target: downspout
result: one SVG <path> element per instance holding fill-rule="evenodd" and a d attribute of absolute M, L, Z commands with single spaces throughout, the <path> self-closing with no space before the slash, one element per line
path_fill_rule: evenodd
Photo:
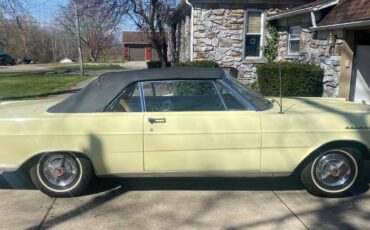
<path fill-rule="evenodd" d="M 312 27 L 315 28 L 317 27 L 316 19 L 315 10 L 313 10 L 312 12 L 311 10 L 311 15 Z"/>
<path fill-rule="evenodd" d="M 190 33 L 190 61 L 193 61 L 194 45 L 194 16 L 193 12 L 194 14 L 194 9 L 193 5 L 188 1 L 190 0 L 185 0 L 185 2 L 189 7 L 190 5 L 191 11 L 191 18 L 190 25 L 191 23 L 190 30 L 191 30 Z"/>

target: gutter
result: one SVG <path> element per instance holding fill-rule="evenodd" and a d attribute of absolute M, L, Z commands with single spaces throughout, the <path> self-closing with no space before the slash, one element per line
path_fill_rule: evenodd
<path fill-rule="evenodd" d="M 190 39 L 190 61 L 193 61 L 194 42 L 194 9 L 193 5 L 188 1 L 190 0 L 185 0 L 185 4 L 189 6 L 190 6 L 191 10 L 191 20 L 190 24 L 191 24 L 190 28 L 191 32 Z"/>
<path fill-rule="evenodd" d="M 328 25 L 314 27 L 310 27 L 310 30 L 316 30 L 316 31 L 320 30 L 337 29 L 350 28 L 366 26 L 370 26 L 370 18 L 369 20 L 365 20 L 353 22 L 343 23 Z"/>
<path fill-rule="evenodd" d="M 290 17 L 303 14 L 306 13 L 307 13 L 311 12 L 312 8 L 313 7 L 308 7 L 310 8 L 306 8 L 294 11 L 283 13 L 277 15 L 269 16 L 267 18 L 268 21 L 273 20 L 281 19 L 283 18 Z"/>

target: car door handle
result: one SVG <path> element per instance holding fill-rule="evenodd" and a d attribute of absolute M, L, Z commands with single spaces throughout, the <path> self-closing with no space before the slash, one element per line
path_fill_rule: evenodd
<path fill-rule="evenodd" d="M 151 124 L 158 123 L 166 123 L 166 118 L 148 118 L 148 120 Z"/>

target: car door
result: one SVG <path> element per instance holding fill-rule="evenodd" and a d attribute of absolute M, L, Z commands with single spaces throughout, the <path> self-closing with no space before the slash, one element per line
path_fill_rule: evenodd
<path fill-rule="evenodd" d="M 195 172 L 200 171 L 204 172 L 225 171 L 260 171 L 260 149 L 261 145 L 260 118 L 259 113 L 252 111 L 248 111 L 222 86 L 212 81 L 188 81 L 168 81 L 144 82 L 143 87 L 146 111 L 144 115 L 144 168 L 146 172 Z"/>
<path fill-rule="evenodd" d="M 143 117 L 144 115 L 140 92 L 140 88 L 137 82 L 126 87 L 118 97 L 106 108 L 104 116 L 100 115 L 94 118 L 96 123 L 95 132 L 98 135 L 90 135 L 92 144 L 91 149 L 93 153 L 94 161 L 98 167 L 97 173 L 103 174 L 122 173 L 135 173 L 144 171 L 143 164 Z M 106 153 L 103 155 L 98 151 Z"/>

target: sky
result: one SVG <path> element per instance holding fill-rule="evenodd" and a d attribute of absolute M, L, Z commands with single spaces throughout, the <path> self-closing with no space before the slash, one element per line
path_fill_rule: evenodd
<path fill-rule="evenodd" d="M 26 0 L 24 1 L 23 1 L 25 9 L 32 14 L 33 17 L 42 24 L 44 25 L 48 25 L 52 24 L 53 21 L 55 16 L 59 13 L 59 7 L 67 4 L 68 0 Z"/>
<path fill-rule="evenodd" d="M 24 4 L 24 8 L 43 26 L 52 26 L 53 24 L 54 18 L 59 14 L 60 10 L 60 6 L 65 6 L 70 1 L 68 0 L 24 0 L 22 1 Z M 126 21 L 124 21 L 120 26 L 120 30 L 125 30 L 132 31 L 136 29 L 132 22 Z"/>

